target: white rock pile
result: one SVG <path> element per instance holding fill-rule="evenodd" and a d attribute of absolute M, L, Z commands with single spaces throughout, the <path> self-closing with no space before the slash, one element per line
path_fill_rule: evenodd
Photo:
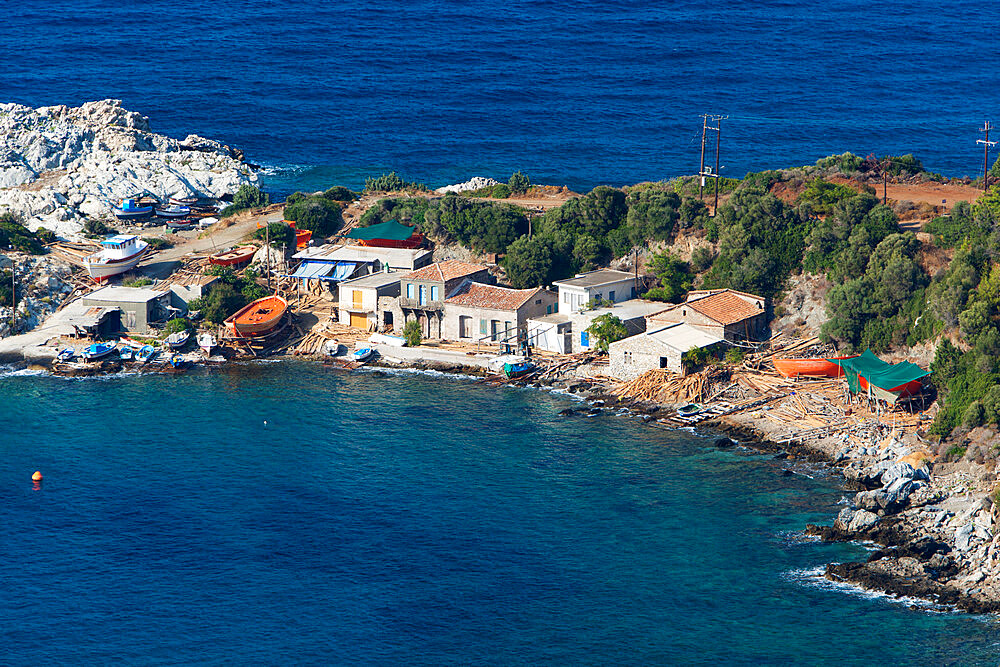
<path fill-rule="evenodd" d="M 478 176 L 462 183 L 444 186 L 435 190 L 435 192 L 443 194 L 450 192 L 461 192 L 472 191 L 491 186 L 498 185 L 499 181 L 491 178 Z"/>
<path fill-rule="evenodd" d="M 0 211 L 18 214 L 31 231 L 43 226 L 62 236 L 71 237 L 80 231 L 85 217 L 110 217 L 112 204 L 121 199 L 147 190 L 161 198 L 195 196 L 215 199 L 235 191 L 244 183 L 256 184 L 258 179 L 239 151 L 212 140 L 190 134 L 183 142 L 151 131 L 148 117 L 122 108 L 120 100 L 91 101 L 73 109 L 64 105 L 36 108 L 12 103 L 0 104 Z"/>

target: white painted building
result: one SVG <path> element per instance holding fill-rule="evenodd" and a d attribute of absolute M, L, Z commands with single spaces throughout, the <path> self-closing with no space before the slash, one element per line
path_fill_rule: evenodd
<path fill-rule="evenodd" d="M 634 274 L 608 269 L 600 269 L 580 274 L 573 278 L 552 283 L 558 288 L 559 300 L 559 311 L 565 313 L 575 312 L 584 309 L 590 301 L 606 300 L 615 303 L 637 298 L 636 281 Z"/>
<path fill-rule="evenodd" d="M 608 314 L 618 317 L 625 325 L 629 336 L 646 331 L 646 317 L 663 310 L 667 304 L 637 299 L 629 299 L 610 306 L 573 312 L 560 312 L 529 320 L 528 325 L 529 342 L 538 349 L 567 354 L 588 350 L 596 346 L 597 341 L 586 331 L 597 317 Z"/>

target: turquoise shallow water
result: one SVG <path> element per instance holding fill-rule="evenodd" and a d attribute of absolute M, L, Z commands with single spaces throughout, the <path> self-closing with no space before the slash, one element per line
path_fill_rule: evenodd
<path fill-rule="evenodd" d="M 807 521 L 829 521 L 842 495 L 835 480 L 817 469 L 804 476 L 781 476 L 781 462 L 745 451 L 723 452 L 691 433 L 659 431 L 614 416 L 561 420 L 566 398 L 529 390 L 488 388 L 448 377 L 343 375 L 315 365 L 282 362 L 165 376 L 76 380 L 20 375 L 0 376 L 0 646 L 8 663 L 123 663 L 550 664 L 995 664 L 1000 650 L 1000 627 L 992 620 L 923 610 L 819 583 L 805 575 L 828 561 L 864 557 L 861 547 L 807 542 L 796 534 Z M 41 490 L 33 490 L 29 477 L 36 468 L 46 473 Z"/>

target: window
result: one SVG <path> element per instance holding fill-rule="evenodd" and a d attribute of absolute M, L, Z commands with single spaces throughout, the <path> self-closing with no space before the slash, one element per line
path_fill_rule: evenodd
<path fill-rule="evenodd" d="M 615 301 L 615 292 L 616 291 L 613 290 L 609 291 L 609 295 L 608 299 L 613 302 Z"/>
<path fill-rule="evenodd" d="M 459 316 L 459 338 L 472 338 L 472 320 L 471 316 Z"/>
<path fill-rule="evenodd" d="M 430 289 L 430 295 L 431 301 L 435 301 L 439 300 L 439 286 L 433 284 Z"/>
<path fill-rule="evenodd" d="M 496 320 L 491 320 L 491 340 L 495 341 L 499 340 L 500 328 L 500 322 Z"/>
<path fill-rule="evenodd" d="M 487 320 L 485 319 L 480 319 L 480 334 L 482 335 L 486 335 L 487 333 Z"/>
<path fill-rule="evenodd" d="M 407 283 L 406 288 L 406 296 L 409 300 L 414 298 L 414 285 L 411 283 Z"/>
<path fill-rule="evenodd" d="M 625 351 L 623 354 L 623 360 L 626 365 L 630 365 L 632 362 L 632 353 L 629 351 Z"/>
<path fill-rule="evenodd" d="M 632 286 L 631 289 L 631 298 L 636 298 L 636 290 L 635 286 Z"/>
<path fill-rule="evenodd" d="M 514 328 L 512 322 L 508 321 L 505 321 L 505 330 L 504 328 L 505 337 L 511 337 L 514 333 Z"/>
<path fill-rule="evenodd" d="M 570 295 L 567 291 L 562 295 L 564 296 L 563 300 L 566 304 L 570 303 Z"/>
<path fill-rule="evenodd" d="M 662 368 L 668 368 L 668 358 L 666 357 L 660 357 L 659 360 L 659 367 Z"/>
<path fill-rule="evenodd" d="M 419 305 L 426 305 L 427 301 L 427 285 L 419 285 Z"/>
<path fill-rule="evenodd" d="M 543 303 L 541 299 L 537 299 L 535 302 L 536 305 Z"/>
<path fill-rule="evenodd" d="M 581 331 L 580 337 L 581 347 L 589 347 L 589 333 L 586 331 Z"/>

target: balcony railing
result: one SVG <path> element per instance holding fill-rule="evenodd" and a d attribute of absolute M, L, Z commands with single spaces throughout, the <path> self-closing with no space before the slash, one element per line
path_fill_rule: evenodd
<path fill-rule="evenodd" d="M 428 311 L 442 311 L 445 303 L 441 301 L 427 301 L 422 304 L 415 298 L 399 297 L 399 303 L 401 308 L 412 309 L 416 309 Z"/>

